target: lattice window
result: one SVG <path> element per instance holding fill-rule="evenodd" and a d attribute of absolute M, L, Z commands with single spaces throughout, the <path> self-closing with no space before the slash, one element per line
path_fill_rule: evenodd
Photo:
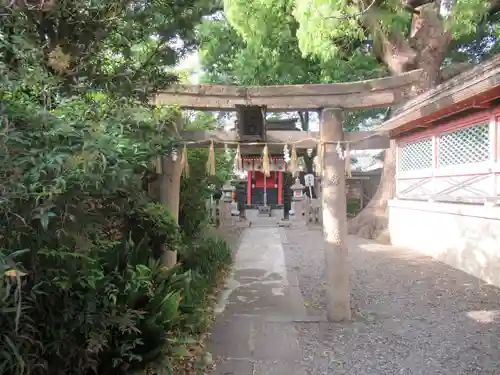
<path fill-rule="evenodd" d="M 424 139 L 419 141 L 413 142 L 400 147 L 400 157 L 399 168 L 401 172 L 408 171 L 422 170 L 425 169 L 432 168 L 432 139 Z"/>
<path fill-rule="evenodd" d="M 482 124 L 462 129 L 439 136 L 438 141 L 439 152 L 438 153 L 438 167 L 445 167 L 455 165 L 470 164 L 487 161 L 489 159 L 490 149 L 489 128 L 488 124 Z"/>

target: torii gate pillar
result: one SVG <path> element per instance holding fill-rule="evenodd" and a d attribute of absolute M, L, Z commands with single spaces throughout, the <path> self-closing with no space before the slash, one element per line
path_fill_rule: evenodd
<path fill-rule="evenodd" d="M 336 142 L 343 140 L 342 110 L 338 108 L 322 109 L 320 120 L 320 138 L 324 145 L 322 188 L 322 197 L 323 233 L 325 241 L 325 248 L 327 295 L 327 316 L 329 321 L 343 321 L 351 319 L 350 298 L 350 285 L 349 280 L 350 268 L 348 262 L 347 233 L 347 215 L 345 187 L 345 166 L 343 161 L 339 156 L 336 149 Z"/>

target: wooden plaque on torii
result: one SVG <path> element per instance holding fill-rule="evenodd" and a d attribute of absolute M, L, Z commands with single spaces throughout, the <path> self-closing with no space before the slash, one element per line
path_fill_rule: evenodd
<path fill-rule="evenodd" d="M 237 119 L 236 123 L 239 140 L 245 142 L 265 142 L 266 138 L 266 118 L 265 120 L 266 107 L 260 106 L 253 106 L 239 105 L 236 106 L 237 112 Z"/>

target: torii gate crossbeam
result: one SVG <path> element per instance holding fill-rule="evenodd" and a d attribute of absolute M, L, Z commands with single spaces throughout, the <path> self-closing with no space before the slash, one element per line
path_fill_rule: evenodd
<path fill-rule="evenodd" d="M 167 105 L 177 105 L 185 109 L 234 111 L 239 105 L 252 106 L 262 106 L 273 112 L 299 110 L 318 110 L 322 108 L 340 108 L 351 110 L 391 106 L 404 101 L 408 96 L 415 82 L 421 79 L 422 70 L 416 70 L 398 76 L 346 83 L 263 86 L 251 86 L 201 85 L 173 85 L 165 90 L 158 93 L 150 99 L 150 104 Z"/>
<path fill-rule="evenodd" d="M 346 110 L 351 110 L 388 107 L 406 101 L 414 86 L 422 77 L 422 69 L 391 77 L 344 83 L 260 86 L 197 85 L 173 85 L 150 98 L 150 104 L 169 105 L 177 105 L 185 109 L 212 110 L 234 111 L 238 105 L 266 107 L 271 112 L 282 112 L 302 110 L 319 110 L 323 108 L 342 108 Z M 469 66 L 468 64 L 458 65 L 441 69 L 443 79 L 448 79 L 460 73 Z"/>

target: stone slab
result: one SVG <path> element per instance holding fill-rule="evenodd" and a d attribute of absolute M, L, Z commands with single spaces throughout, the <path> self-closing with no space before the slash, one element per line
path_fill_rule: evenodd
<path fill-rule="evenodd" d="M 293 361 L 301 356 L 301 352 L 297 338 L 297 333 L 292 323 L 280 323 L 259 321 L 255 324 L 251 333 L 251 345 L 254 349 L 253 354 L 253 358 L 260 360 L 282 360 Z"/>
<path fill-rule="evenodd" d="M 211 375 L 255 375 L 254 369 L 254 365 L 252 361 L 246 360 L 240 360 L 230 359 L 217 364 L 214 372 L 211 373 Z"/>
<path fill-rule="evenodd" d="M 247 359 L 229 359 L 217 364 L 215 370 L 210 375 L 309 375 L 313 374 L 311 370 L 296 362 L 268 361 L 255 361 Z"/>
<path fill-rule="evenodd" d="M 209 344 L 209 348 L 214 358 L 218 357 L 245 358 L 250 358 L 253 354 L 249 339 L 250 339 L 250 333 L 253 329 L 253 319 L 231 317 L 231 318 L 220 317 L 214 324 Z"/>
<path fill-rule="evenodd" d="M 308 375 L 312 373 L 299 363 L 281 362 L 269 362 L 259 362 L 255 364 L 254 369 L 254 375 Z"/>
<path fill-rule="evenodd" d="M 230 318 L 222 319 L 218 319 L 214 325 L 209 347 L 214 357 L 233 358 L 250 358 L 256 360 L 294 360 L 300 357 L 301 353 L 297 338 L 297 333 L 292 322 L 284 322 L 264 320 L 258 317 L 240 316 L 231 316 Z"/>
<path fill-rule="evenodd" d="M 303 369 L 295 362 L 303 356 L 297 339 L 298 334 L 295 328 L 295 319 L 302 319 L 307 317 L 296 275 L 287 266 L 281 241 L 285 230 L 276 226 L 251 228 L 245 232 L 237 252 L 234 266 L 222 295 L 224 296 L 217 306 L 218 315 L 214 324 L 208 348 L 217 364 L 221 361 L 215 374 L 220 375 L 266 375 L 305 375 Z"/>

